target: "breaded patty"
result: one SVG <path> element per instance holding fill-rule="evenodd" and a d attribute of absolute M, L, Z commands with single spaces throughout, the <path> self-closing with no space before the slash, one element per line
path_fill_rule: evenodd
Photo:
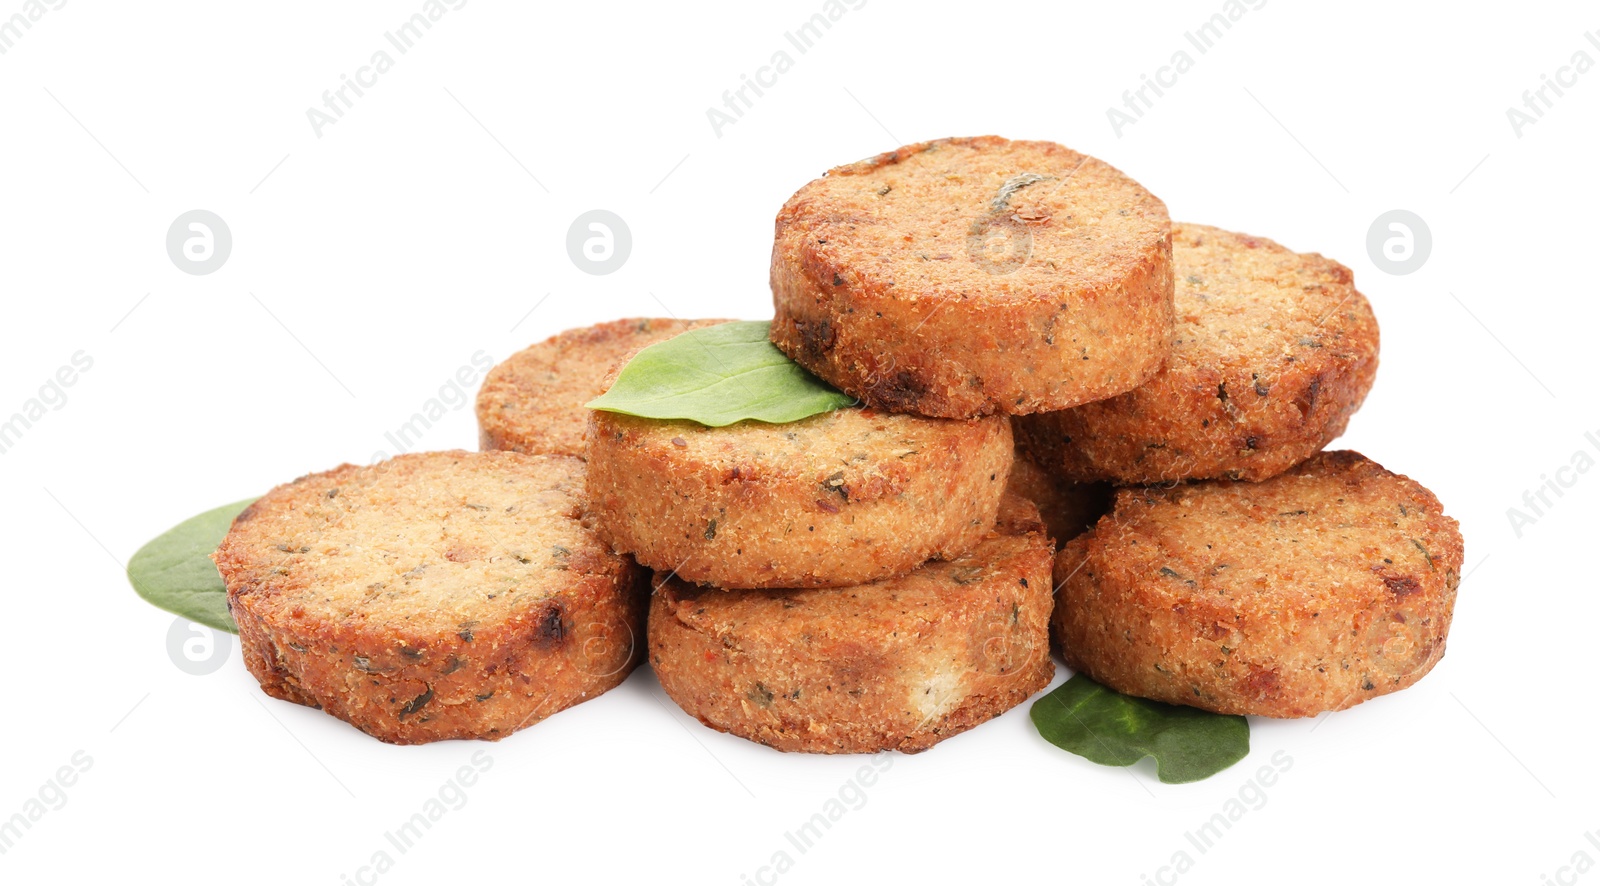
<path fill-rule="evenodd" d="M 1076 483 L 1061 479 L 1057 473 L 1041 468 L 1019 449 L 1015 455 L 1007 491 L 1032 501 L 1037 507 L 1054 540 L 1060 545 L 1090 529 L 1099 518 L 1110 510 L 1114 489 L 1106 483 Z"/>
<path fill-rule="evenodd" d="M 1002 417 L 965 421 L 934 419 L 847 407 L 782 425 L 748 421 L 721 428 L 595 411 L 591 418 L 588 489 L 600 537 L 641 563 L 691 582 L 725 588 L 779 588 L 847 586 L 907 573 L 929 559 L 949 559 L 968 553 L 992 527 L 1012 462 L 1013 444 L 1009 423 Z"/>
<path fill-rule="evenodd" d="M 1305 718 L 1411 686 L 1444 655 L 1463 558 L 1463 538 L 1434 495 L 1411 479 L 1391 473 L 1356 452 L 1326 452 L 1277 477 L 1258 483 L 1225 480 L 1118 490 L 1114 512 L 1061 550 L 1054 569 L 1058 590 L 1052 632 L 1070 666 L 1125 694 L 1234 714 Z"/>
<path fill-rule="evenodd" d="M 532 454 L 585 456 L 584 434 L 589 413 L 583 406 L 603 392 L 608 372 L 623 359 L 643 347 L 672 337 L 683 331 L 727 321 L 631 318 L 568 330 L 515 354 L 489 371 L 477 396 L 476 408 L 481 450 L 508 450 Z"/>
<path fill-rule="evenodd" d="M 1379 329 L 1371 307 L 1353 285 L 1349 268 L 1319 255 L 1296 253 L 1272 241 L 1198 225 L 1176 224 L 1173 229 L 1177 322 L 1172 351 L 1161 371 L 1138 388 L 1116 397 L 1063 411 L 1020 417 L 1015 425 L 1020 445 L 1042 465 L 1070 480 L 1141 484 L 1221 477 L 1259 481 L 1282 472 L 1323 448 L 1342 432 L 1372 386 L 1378 363 Z"/>
<path fill-rule="evenodd" d="M 1055 670 L 1048 651 L 1052 547 L 1032 505 L 1010 496 L 998 524 L 970 554 L 950 562 L 934 562 L 903 577 L 858 586 L 825 589 L 724 591 L 701 589 L 661 574 L 649 617 L 650 660 L 664 690 L 682 708 L 708 726 L 785 751 L 824 753 L 916 752 L 1010 710 L 1047 685 Z"/>
<path fill-rule="evenodd" d="M 797 191 L 777 215 L 771 277 L 776 314 L 771 335 L 779 347 L 818 376 L 867 403 L 887 410 L 953 418 L 1060 410 L 1131 390 L 1155 373 L 1170 345 L 1172 325 L 1171 229 L 1165 205 L 1130 178 L 1104 162 L 1049 142 L 1011 141 L 989 136 L 924 142 L 835 169 Z"/>
<path fill-rule="evenodd" d="M 582 522 L 584 464 L 570 457 L 452 451 L 403 455 L 371 466 L 345 466 L 279 486 L 241 513 L 213 558 L 225 582 L 246 665 L 269 695 L 321 709 L 384 741 L 405 744 L 460 738 L 496 739 L 620 684 L 642 656 L 648 573 L 604 545 Z"/>

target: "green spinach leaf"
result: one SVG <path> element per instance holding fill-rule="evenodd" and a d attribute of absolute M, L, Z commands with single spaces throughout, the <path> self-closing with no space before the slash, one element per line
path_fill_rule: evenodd
<path fill-rule="evenodd" d="M 715 428 L 746 420 L 783 424 L 855 404 L 855 400 L 825 384 L 791 359 L 770 342 L 768 322 L 737 321 L 689 331 L 642 349 L 624 366 L 610 390 L 587 404 L 588 408 L 654 419 L 684 419 Z"/>
<path fill-rule="evenodd" d="M 215 629 L 237 633 L 237 628 L 228 610 L 225 586 L 210 557 L 226 535 L 235 517 L 256 500 L 250 499 L 213 509 L 184 521 L 142 547 L 128 562 L 127 573 L 130 583 L 141 597 L 157 607 Z"/>
<path fill-rule="evenodd" d="M 1159 781 L 1171 784 L 1189 783 L 1210 777 L 1244 758 L 1249 753 L 1249 726 L 1245 717 L 1216 714 L 1192 708 L 1121 695 L 1081 674 L 1077 674 L 1031 706 L 1030 716 L 1041 735 L 1056 746 L 1102 765 L 1129 766 L 1148 756 L 1155 757 Z"/>

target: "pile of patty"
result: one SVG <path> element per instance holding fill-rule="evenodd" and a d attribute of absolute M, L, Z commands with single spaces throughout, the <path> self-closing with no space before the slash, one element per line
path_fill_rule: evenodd
<path fill-rule="evenodd" d="M 778 212 L 771 263 L 772 345 L 857 403 L 783 424 L 748 420 L 721 427 L 587 409 L 638 352 L 717 321 L 635 317 L 567 331 L 518 353 L 490 371 L 476 402 L 482 452 L 424 453 L 309 476 L 274 490 L 239 516 L 217 555 L 249 668 L 270 695 L 319 707 L 388 742 L 499 737 L 614 687 L 646 659 L 668 697 L 707 726 L 788 752 L 919 752 L 1020 705 L 1054 679 L 1053 647 L 1069 666 L 1122 693 L 1229 714 L 1303 718 L 1412 686 L 1443 657 L 1464 553 L 1459 528 L 1429 490 L 1355 452 L 1324 452 L 1368 396 L 1378 369 L 1378 321 L 1345 265 L 1255 236 L 1170 221 L 1164 203 L 1115 167 L 1057 144 L 984 137 L 927 141 L 833 169 L 799 190 Z"/>
<path fill-rule="evenodd" d="M 1010 423 L 1003 415 L 951 420 L 856 406 L 781 424 L 746 421 L 718 428 L 680 420 L 654 420 L 596 410 L 588 420 L 589 501 L 599 536 L 656 572 L 649 626 L 649 661 L 667 696 L 708 726 L 783 750 L 828 753 L 916 752 L 1005 712 L 1048 684 L 1054 672 L 1049 653 L 1050 573 L 1055 548 L 1035 504 L 1007 490 L 1015 453 Z"/>
<path fill-rule="evenodd" d="M 1055 645 L 1069 665 L 1124 693 L 1222 712 L 1293 718 L 1338 709 L 1412 684 L 1442 657 L 1462 557 L 1459 531 L 1428 490 L 1354 453 L 1318 454 L 1341 433 L 1372 387 L 1378 362 L 1378 322 L 1346 266 L 1254 236 L 1168 220 L 1164 204 L 1116 169 L 1059 145 L 985 137 L 924 142 L 834 169 L 797 192 L 778 214 L 772 260 L 773 342 L 802 366 L 860 400 L 860 405 L 778 426 L 751 421 L 719 428 L 594 411 L 588 418 L 588 495 L 599 537 L 655 572 L 648 659 L 668 696 L 708 726 L 784 750 L 818 752 L 917 751 L 1020 703 L 1052 678 L 1035 616 L 1049 608 Z M 1051 579 L 1037 569 L 1040 555 L 1054 561 Z"/>

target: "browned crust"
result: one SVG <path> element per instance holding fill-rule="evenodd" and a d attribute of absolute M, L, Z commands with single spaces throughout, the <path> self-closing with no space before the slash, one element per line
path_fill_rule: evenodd
<path fill-rule="evenodd" d="M 1006 520 L 972 554 L 952 562 L 934 563 L 907 576 L 852 588 L 716 592 L 660 575 L 648 620 L 651 663 L 667 695 L 705 725 L 785 751 L 827 753 L 918 752 L 1015 707 L 1048 684 L 1055 669 L 1047 651 L 1052 547 L 1030 505 L 1013 499 Z"/>
<path fill-rule="evenodd" d="M 1173 351 L 1163 369 L 1143 385 L 1120 396 L 1063 411 L 1020 417 L 1015 425 L 1020 447 L 1066 480 L 1134 485 L 1222 477 L 1261 481 L 1296 465 L 1341 435 L 1373 384 L 1378 364 L 1379 326 L 1367 300 L 1354 288 L 1349 268 L 1316 254 L 1298 254 L 1269 240 L 1197 225 L 1174 225 L 1174 258 L 1178 320 Z"/>
<path fill-rule="evenodd" d="M 1114 491 L 1110 485 L 1101 483 L 1079 483 L 1063 480 L 1058 473 L 1040 467 L 1020 449 L 1016 453 L 1006 491 L 1032 501 L 1037 507 L 1054 540 L 1060 545 L 1090 529 L 1098 519 L 1110 510 Z"/>
<path fill-rule="evenodd" d="M 438 481 L 439 465 L 470 459 L 491 482 L 514 474 L 534 484 L 556 483 L 573 508 L 561 518 L 578 522 L 584 466 L 575 458 L 456 452 L 403 455 L 374 466 L 345 466 L 279 486 L 241 514 L 214 557 L 225 582 L 246 666 L 270 696 L 322 709 L 381 740 L 399 745 L 467 738 L 496 740 L 618 685 L 642 659 L 648 574 L 625 557 L 614 555 L 585 530 L 589 543 L 568 550 L 562 589 L 491 617 L 474 617 L 473 607 L 458 600 L 405 601 L 421 609 L 453 611 L 449 627 L 441 630 L 427 614 L 412 616 L 387 610 L 383 601 L 354 607 L 347 617 L 336 621 L 320 614 L 305 595 L 317 591 L 318 563 L 326 564 L 325 552 L 281 553 L 276 539 L 314 537 L 312 510 L 338 489 L 350 507 L 377 506 L 360 500 L 363 484 L 381 470 L 390 482 L 414 486 Z M 440 533 L 436 525 L 396 521 L 394 537 Z"/>
<path fill-rule="evenodd" d="M 1092 530 L 1063 547 L 1056 561 L 1057 600 L 1051 629 L 1068 665 L 1123 693 L 1231 714 L 1300 718 L 1343 708 L 1413 685 L 1443 657 L 1463 558 L 1462 535 L 1431 492 L 1352 451 L 1324 452 L 1285 474 L 1258 484 L 1229 481 L 1119 490 L 1115 509 Z"/>
<path fill-rule="evenodd" d="M 641 563 L 691 582 L 723 588 L 843 587 L 903 574 L 930 559 L 949 559 L 969 552 L 992 526 L 1011 465 L 1013 448 L 1009 425 L 1003 418 L 951 421 L 848 408 L 781 425 L 745 422 L 725 428 L 708 428 L 688 421 L 658 421 L 596 411 L 591 420 L 588 491 L 600 536 Z"/>
<path fill-rule="evenodd" d="M 950 418 L 1060 410 L 1128 391 L 1154 374 L 1169 346 L 1173 319 L 1170 227 L 1164 204 L 1110 165 L 1053 143 L 1012 141 L 988 136 L 922 142 L 830 171 L 795 194 L 777 215 L 771 274 L 775 313 L 771 338 L 789 355 L 828 382 L 878 408 Z M 998 207 L 1002 187 L 1026 172 L 1049 178 L 1017 189 Z M 999 261 L 983 246 L 1001 234 L 1014 253 Z"/>
<path fill-rule="evenodd" d="M 613 367 L 636 350 L 694 328 L 726 322 L 722 320 L 686 320 L 655 318 L 630 318 L 567 330 L 517 353 L 493 368 L 486 376 L 475 402 L 482 450 L 507 450 L 531 454 L 554 454 L 585 458 L 584 436 L 588 415 L 584 405 L 604 392 L 607 375 Z"/>

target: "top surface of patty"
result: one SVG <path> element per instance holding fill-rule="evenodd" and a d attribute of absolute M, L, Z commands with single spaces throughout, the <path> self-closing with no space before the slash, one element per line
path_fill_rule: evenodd
<path fill-rule="evenodd" d="M 1354 289 L 1352 272 L 1340 263 L 1314 253 L 1298 253 L 1269 239 L 1191 223 L 1173 224 L 1176 324 L 1175 343 L 1163 373 L 1194 373 L 1214 368 L 1248 370 L 1276 364 L 1317 362 L 1312 351 L 1328 348 L 1376 347 L 1377 326 L 1366 298 Z"/>
<path fill-rule="evenodd" d="M 1434 551 L 1423 540 L 1457 538 L 1455 521 L 1443 515 L 1437 497 L 1414 481 L 1389 472 L 1356 452 L 1325 452 L 1274 480 L 1258 483 L 1228 482 L 1119 490 L 1113 520 L 1102 537 L 1128 546 L 1130 555 L 1193 575 L 1203 575 L 1208 590 L 1231 599 L 1304 605 L 1336 599 L 1353 585 L 1387 589 L 1400 594 L 1416 583 L 1415 576 L 1459 567 L 1459 543 Z"/>
<path fill-rule="evenodd" d="M 1172 349 L 1163 368 L 1145 384 L 1122 395 L 1069 410 L 1020 418 L 1017 427 L 1023 448 L 1070 480 L 1142 484 L 1219 477 L 1264 480 L 1307 458 L 1340 434 L 1372 385 L 1378 364 L 1379 329 L 1368 301 L 1354 288 L 1350 269 L 1321 255 L 1297 253 L 1267 239 L 1191 224 L 1175 224 L 1173 230 L 1176 324 Z"/>
<path fill-rule="evenodd" d="M 992 136 L 924 142 L 832 170 L 794 194 L 777 217 L 772 276 L 775 306 L 774 341 L 798 361 L 834 385 L 881 408 L 955 418 L 1062 408 L 1128 390 L 1155 370 L 1167 345 L 1171 319 L 1169 222 L 1164 204 L 1135 182 L 1104 162 L 1050 142 L 1009 141 Z"/>
<path fill-rule="evenodd" d="M 1351 451 L 1323 452 L 1283 474 L 1259 483 L 1226 480 L 1119 490 L 1114 509 L 1089 532 L 1064 547 L 1057 562 L 1056 634 L 1069 664 L 1123 693 L 1231 713 L 1294 717 L 1342 708 L 1409 685 L 1426 673 L 1443 654 L 1463 557 L 1462 539 L 1456 521 L 1444 515 L 1437 498 L 1419 484 Z"/>
<path fill-rule="evenodd" d="M 497 739 L 620 684 L 641 657 L 648 579 L 642 568 L 609 550 L 582 522 L 584 463 L 573 457 L 454 451 L 410 454 L 369 466 L 345 466 L 279 486 L 241 513 L 213 558 L 226 585 L 245 663 L 268 695 L 322 709 L 383 741 L 405 744 L 451 739 Z"/>
<path fill-rule="evenodd" d="M 568 330 L 519 352 L 493 368 L 486 377 L 476 400 L 481 448 L 510 450 L 531 454 L 544 453 L 585 457 L 584 436 L 589 411 L 583 406 L 603 392 L 608 372 L 621 360 L 642 347 L 670 338 L 681 332 L 725 321 L 631 318 Z"/>
<path fill-rule="evenodd" d="M 357 631 L 382 628 L 419 641 L 460 631 L 462 623 L 497 621 L 570 588 L 583 576 L 615 577 L 626 569 L 623 560 L 610 552 L 581 523 L 584 484 L 582 464 L 567 457 L 536 457 L 510 453 L 439 452 L 405 455 L 370 466 L 346 466 L 278 487 L 241 513 L 215 557 L 234 597 L 245 595 L 253 612 L 295 622 L 345 626 Z"/>
<path fill-rule="evenodd" d="M 1007 141 L 993 136 L 926 142 L 833 169 L 795 194 L 779 220 L 828 241 L 814 244 L 813 255 L 847 269 L 854 281 L 892 285 L 910 297 L 938 300 L 971 300 L 983 305 L 1113 287 L 1126 277 L 1151 247 L 1165 240 L 1170 224 L 1163 203 L 1110 164 L 1049 141 Z M 982 248 L 974 257 L 973 224 L 1016 219 L 1027 228 L 1028 255 L 998 256 Z M 995 266 L 1015 258 L 1015 268 Z"/>

